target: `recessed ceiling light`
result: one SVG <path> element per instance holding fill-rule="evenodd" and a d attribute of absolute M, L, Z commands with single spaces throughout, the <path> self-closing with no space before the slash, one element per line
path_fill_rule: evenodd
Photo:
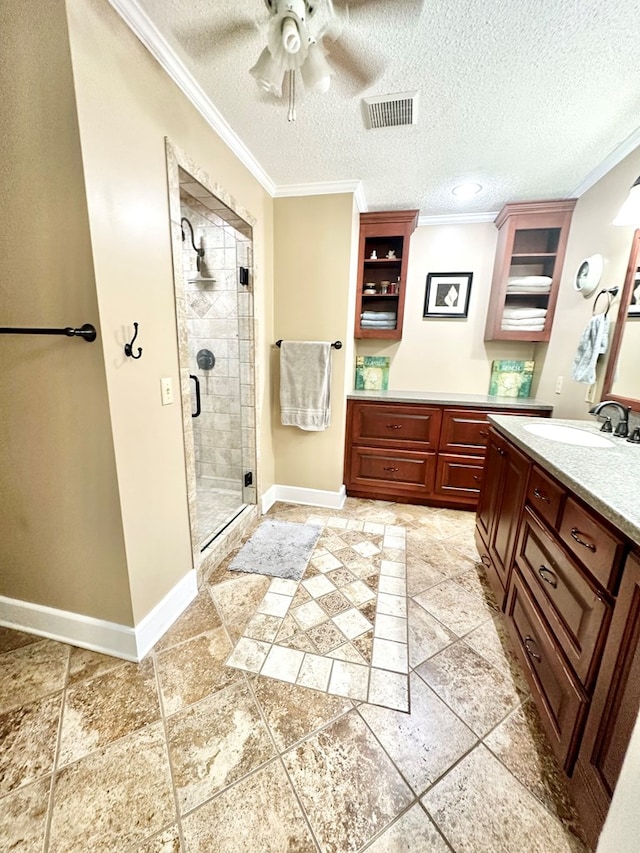
<path fill-rule="evenodd" d="M 453 194 L 462 199 L 467 199 L 472 197 L 479 193 L 482 189 L 481 185 L 475 182 L 467 182 L 457 186 L 452 189 Z"/>

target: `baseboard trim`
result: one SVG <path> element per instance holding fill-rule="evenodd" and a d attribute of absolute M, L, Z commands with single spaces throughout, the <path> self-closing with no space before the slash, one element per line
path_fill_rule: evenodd
<path fill-rule="evenodd" d="M 32 634 L 134 662 L 141 660 L 180 615 L 197 594 L 196 571 L 190 570 L 136 628 L 38 604 L 0 596 L 0 625 Z"/>
<path fill-rule="evenodd" d="M 264 514 L 276 501 L 313 506 L 330 509 L 343 509 L 346 497 L 346 489 L 343 484 L 337 492 L 316 489 L 279 485 L 274 485 L 262 496 L 262 510 Z"/>

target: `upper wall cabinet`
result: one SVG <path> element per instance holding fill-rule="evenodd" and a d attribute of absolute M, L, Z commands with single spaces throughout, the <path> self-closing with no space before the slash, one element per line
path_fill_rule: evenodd
<path fill-rule="evenodd" d="M 364 213 L 360 215 L 360 229 L 357 297 L 354 338 L 401 339 L 402 335 L 406 281 L 410 238 L 417 224 L 419 210 Z"/>
<path fill-rule="evenodd" d="M 571 219 L 576 200 L 508 204 L 502 209 L 495 221 L 499 233 L 485 335 L 485 340 L 549 341 L 550 337 Z"/>

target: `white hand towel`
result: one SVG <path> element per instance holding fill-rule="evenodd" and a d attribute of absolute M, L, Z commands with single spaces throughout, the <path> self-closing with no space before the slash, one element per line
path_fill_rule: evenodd
<path fill-rule="evenodd" d="M 516 326 L 544 326 L 545 322 L 545 317 L 517 318 L 510 318 L 503 316 L 502 321 L 503 325 Z"/>
<path fill-rule="evenodd" d="M 551 285 L 552 281 L 552 278 L 548 276 L 536 275 L 531 275 L 525 276 L 508 277 L 508 284 L 521 285 L 529 285 L 533 286 L 538 285 Z"/>
<path fill-rule="evenodd" d="M 528 325 L 527 326 L 508 324 L 510 323 L 504 323 L 500 326 L 502 330 L 508 330 L 521 332 L 530 331 L 544 331 L 544 324 Z"/>
<path fill-rule="evenodd" d="M 503 313 L 503 318 L 513 319 L 536 318 L 545 318 L 548 309 L 542 308 L 504 308 Z"/>
<path fill-rule="evenodd" d="M 380 319 L 395 320 L 397 316 L 396 312 L 370 311 L 366 311 L 361 314 L 361 319 Z"/>
<path fill-rule="evenodd" d="M 575 381 L 591 385 L 596 381 L 596 363 L 599 355 L 606 352 L 608 345 L 608 321 L 607 316 L 603 313 L 594 315 L 589 321 L 583 332 L 579 341 L 572 369 L 571 376 Z"/>
<path fill-rule="evenodd" d="M 280 389 L 281 423 L 285 425 L 297 426 L 301 429 L 311 431 L 320 431 L 326 429 L 330 424 L 331 343 L 327 342 L 292 342 L 283 340 L 281 344 L 280 361 Z"/>

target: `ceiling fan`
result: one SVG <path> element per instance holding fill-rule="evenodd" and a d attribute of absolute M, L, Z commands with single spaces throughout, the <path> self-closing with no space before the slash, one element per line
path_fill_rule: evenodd
<path fill-rule="evenodd" d="M 360 90 L 371 85 L 383 70 L 381 60 L 369 57 L 362 59 L 357 56 L 357 50 L 348 47 L 342 37 L 349 24 L 349 9 L 388 5 L 384 0 L 293 0 L 264 0 L 267 14 L 266 20 L 253 22 L 248 20 L 230 22 L 216 29 L 211 40 L 207 39 L 207 51 L 214 45 L 218 48 L 226 46 L 258 30 L 266 43 L 250 72 L 263 92 L 279 98 L 288 94 L 289 104 L 288 121 L 295 121 L 296 78 L 299 74 L 306 91 L 325 93 L 331 86 L 331 75 L 337 72 L 346 77 Z M 416 4 L 421 5 L 422 0 L 404 0 Z"/>

